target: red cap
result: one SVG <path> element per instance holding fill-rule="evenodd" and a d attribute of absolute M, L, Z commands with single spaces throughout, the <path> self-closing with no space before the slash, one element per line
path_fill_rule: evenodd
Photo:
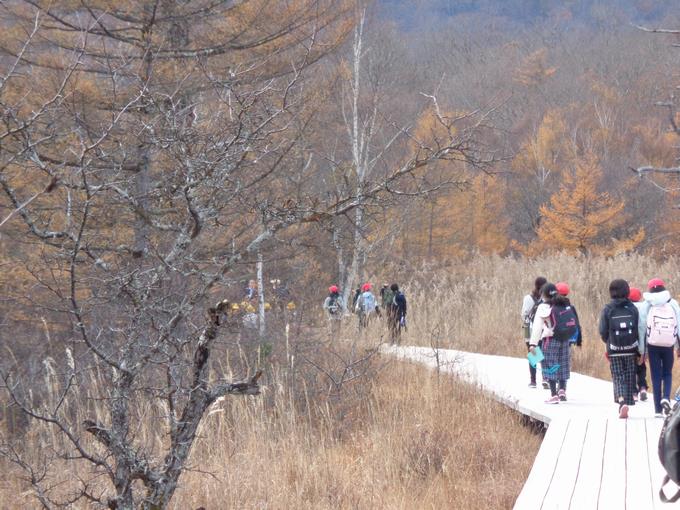
<path fill-rule="evenodd" d="M 337 286 L 335 285 L 333 285 L 329 287 L 329 292 L 332 293 L 338 293 L 339 290 Z"/>
<path fill-rule="evenodd" d="M 649 290 L 651 290 L 656 287 L 665 287 L 665 285 L 664 281 L 658 278 L 650 279 L 647 285 Z"/>
<path fill-rule="evenodd" d="M 365 283 L 362 287 L 362 291 L 366 292 L 367 291 L 371 290 L 372 286 L 372 284 L 370 283 Z"/>
<path fill-rule="evenodd" d="M 640 289 L 633 287 L 631 287 L 629 291 L 629 299 L 634 302 L 640 302 L 642 299 L 642 294 Z"/>
<path fill-rule="evenodd" d="M 568 283 L 564 282 L 559 282 L 555 284 L 555 286 L 559 294 L 563 296 L 568 296 L 570 289 Z"/>

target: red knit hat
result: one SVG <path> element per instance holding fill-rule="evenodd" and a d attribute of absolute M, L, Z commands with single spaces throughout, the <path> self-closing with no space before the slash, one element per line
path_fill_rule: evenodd
<path fill-rule="evenodd" d="M 365 283 L 362 287 L 362 291 L 364 292 L 369 291 L 372 289 L 372 284 L 370 283 Z"/>
<path fill-rule="evenodd" d="M 337 286 L 335 285 L 331 285 L 333 286 L 330 286 L 328 290 L 329 290 L 330 293 L 338 293 L 339 290 Z"/>
<path fill-rule="evenodd" d="M 664 281 L 658 278 L 650 279 L 647 285 L 649 290 L 651 290 L 655 288 L 656 287 L 665 287 L 665 285 Z"/>
<path fill-rule="evenodd" d="M 560 295 L 564 296 L 568 296 L 570 289 L 568 283 L 564 282 L 559 282 L 555 284 L 557 290 Z"/>
<path fill-rule="evenodd" d="M 640 289 L 633 287 L 631 287 L 629 291 L 629 299 L 634 302 L 640 302 L 642 299 L 642 294 Z"/>

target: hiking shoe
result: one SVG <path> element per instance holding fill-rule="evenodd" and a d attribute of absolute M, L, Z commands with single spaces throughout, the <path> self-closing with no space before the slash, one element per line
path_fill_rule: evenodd
<path fill-rule="evenodd" d="M 661 413 L 655 413 L 654 417 L 657 418 L 664 418 L 664 415 Z"/>
<path fill-rule="evenodd" d="M 627 404 L 621 403 L 619 407 L 619 418 L 622 419 L 626 419 L 628 418 L 628 414 L 629 408 Z"/>
<path fill-rule="evenodd" d="M 647 393 L 646 389 L 642 389 L 639 393 L 639 400 L 645 402 L 643 401 L 647 401 Z"/>
<path fill-rule="evenodd" d="M 534 390 L 537 386 L 536 382 L 530 382 L 528 386 L 530 388 L 534 388 Z"/>
<path fill-rule="evenodd" d="M 549 389 L 550 387 L 549 383 L 547 381 L 543 381 L 542 384 L 543 389 Z"/>
<path fill-rule="evenodd" d="M 671 413 L 671 407 L 670 403 L 668 399 L 662 399 L 661 401 L 661 405 L 663 412 L 663 414 L 667 416 Z"/>
<path fill-rule="evenodd" d="M 560 389 L 558 392 L 558 396 L 560 401 L 565 402 L 567 401 L 566 393 L 564 389 Z"/>
<path fill-rule="evenodd" d="M 560 398 L 558 395 L 554 395 L 545 401 L 546 404 L 559 404 L 560 400 Z"/>

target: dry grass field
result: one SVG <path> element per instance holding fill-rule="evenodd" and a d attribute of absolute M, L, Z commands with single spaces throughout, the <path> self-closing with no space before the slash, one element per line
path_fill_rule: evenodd
<path fill-rule="evenodd" d="M 409 333 L 404 342 L 421 345 L 438 345 L 443 348 L 453 348 L 484 353 L 523 356 L 527 353 L 522 337 L 520 315 L 522 297 L 531 290 L 534 278 L 540 275 L 553 282 L 566 281 L 571 285 L 570 297 L 578 312 L 584 331 L 584 342 L 581 350 L 575 349 L 572 370 L 610 380 L 609 368 L 604 356 L 604 346 L 597 332 L 599 316 L 604 305 L 609 301 L 608 285 L 613 278 L 623 278 L 646 292 L 646 282 L 653 277 L 662 277 L 673 296 L 680 300 L 680 266 L 675 258 L 659 262 L 651 258 L 638 255 L 592 258 L 557 255 L 539 260 L 479 257 L 463 265 L 455 265 L 418 278 L 407 285 L 411 308 Z M 680 383 L 680 362 L 675 365 L 676 382 Z"/>
<path fill-rule="evenodd" d="M 332 386 L 320 366 L 323 351 L 317 354 L 317 367 L 297 361 L 306 376 L 293 379 L 290 366 L 281 360 L 270 367 L 264 392 L 260 397 L 228 398 L 215 404 L 205 419 L 191 458 L 191 470 L 183 476 L 171 508 L 344 509 L 511 508 L 532 464 L 542 438 L 512 412 L 457 379 L 410 364 L 374 355 L 364 377 L 349 377 L 340 388 Z M 666 279 L 671 292 L 680 287 L 680 272 L 674 260 L 659 263 L 637 256 L 597 259 L 558 256 L 536 261 L 481 257 L 468 264 L 428 271 L 403 285 L 410 301 L 409 328 L 402 342 L 517 356 L 524 356 L 519 319 L 521 300 L 537 274 L 568 282 L 585 331 L 583 350 L 575 352 L 574 370 L 604 378 L 610 377 L 596 329 L 598 313 L 607 299 L 608 281 L 621 276 L 642 287 L 653 275 Z M 28 486 L 13 467 L 2 464 L 0 474 L 0 509 L 39 508 Z M 376 323 L 366 336 L 357 335 L 353 317 L 331 347 L 336 354 L 360 356 L 383 336 L 382 324 Z M 49 467 L 54 495 L 67 496 L 76 480 L 93 478 L 84 465 L 67 466 L 59 461 Z M 160 450 L 163 409 L 141 405 L 139 415 L 158 417 L 135 431 L 139 442 Z M 40 459 L 58 439 L 40 425 L 30 428 L 21 442 L 34 459 Z M 89 480 L 105 490 L 104 480 Z M 72 508 L 92 508 L 81 501 Z M 74 424 L 85 417 L 77 411 Z"/>

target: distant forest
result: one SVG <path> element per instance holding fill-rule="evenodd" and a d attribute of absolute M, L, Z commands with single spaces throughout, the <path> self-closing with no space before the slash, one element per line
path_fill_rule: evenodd
<path fill-rule="evenodd" d="M 464 15 L 468 21 L 487 22 L 491 19 L 503 18 L 517 25 L 525 25 L 547 20 L 558 23 L 576 22 L 595 25 L 615 23 L 653 23 L 666 21 L 671 22 L 680 16 L 680 6 L 677 2 L 662 0 L 380 0 L 379 4 L 389 16 L 399 21 L 402 26 L 413 28 L 425 25 L 430 27 L 437 24 L 449 22 L 453 18 Z"/>

